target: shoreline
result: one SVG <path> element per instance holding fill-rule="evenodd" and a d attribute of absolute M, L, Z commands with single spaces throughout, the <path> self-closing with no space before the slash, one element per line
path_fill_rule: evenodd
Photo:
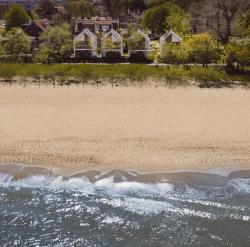
<path fill-rule="evenodd" d="M 219 169 L 213 168 L 205 170 L 199 169 L 200 168 L 194 169 L 183 169 L 167 170 L 169 169 L 163 170 L 155 170 L 150 172 L 145 170 L 132 170 L 124 168 L 125 169 L 115 169 L 116 167 L 111 168 L 110 170 L 106 169 L 81 169 L 80 167 L 72 169 L 68 169 L 67 167 L 59 167 L 51 165 L 28 164 L 14 163 L 0 163 L 0 173 L 13 173 L 13 175 L 16 170 L 12 167 L 18 167 L 22 170 L 23 169 L 28 172 L 23 174 L 28 175 L 34 175 L 33 173 L 39 175 L 39 172 L 46 171 L 53 174 L 57 176 L 62 176 L 67 178 L 76 177 L 80 176 L 82 174 L 86 174 L 90 173 L 95 172 L 99 173 L 103 175 L 111 173 L 131 173 L 136 174 L 141 176 L 144 175 L 148 176 L 152 175 L 153 176 L 157 174 L 169 174 L 167 175 L 176 174 L 199 174 L 216 175 L 220 176 L 227 177 L 231 174 L 236 173 L 243 174 L 245 173 L 250 174 L 250 167 L 246 166 L 241 166 L 235 165 L 230 167 L 220 167 Z"/>
<path fill-rule="evenodd" d="M 250 169 L 246 170 L 235 170 L 225 173 L 194 171 L 179 171 L 165 172 L 143 173 L 132 171 L 119 170 L 103 171 L 96 170 L 78 171 L 77 173 L 69 174 L 58 173 L 52 169 L 43 167 L 17 164 L 0 164 L 0 186 L 5 184 L 7 185 L 12 182 L 21 184 L 25 185 L 27 181 L 29 186 L 35 186 L 39 184 L 41 186 L 46 186 L 47 183 L 50 184 L 59 179 L 61 184 L 71 182 L 78 184 L 85 181 L 87 183 L 97 184 L 98 183 L 111 186 L 116 183 L 120 184 L 125 183 L 125 187 L 131 187 L 126 183 L 148 184 L 155 185 L 164 183 L 171 184 L 174 186 L 195 186 L 220 187 L 226 187 L 229 181 L 232 181 L 238 179 L 250 179 Z M 134 184 L 135 188 L 136 184 Z"/>
<path fill-rule="evenodd" d="M 243 89 L 200 89 L 193 87 L 171 89 L 167 88 L 152 88 L 127 87 L 119 88 L 103 87 L 98 90 L 96 88 L 75 86 L 65 87 L 44 87 L 30 86 L 25 88 L 15 85 L 9 87 L 0 87 L 0 163 L 15 163 L 41 166 L 54 169 L 63 174 L 71 174 L 88 170 L 108 171 L 113 170 L 123 170 L 147 173 L 191 170 L 208 172 L 206 171 L 245 170 L 250 169 L 250 108 L 250 92 Z"/>

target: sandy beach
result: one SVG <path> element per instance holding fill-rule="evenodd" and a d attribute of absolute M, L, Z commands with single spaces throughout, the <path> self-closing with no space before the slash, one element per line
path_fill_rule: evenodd
<path fill-rule="evenodd" d="M 28 86 L 24 88 L 18 85 L 0 86 L 0 163 L 15 163 L 28 164 L 52 168 L 63 174 L 70 174 L 85 170 L 131 170 L 141 172 L 163 172 L 186 170 L 215 171 L 250 169 L 250 91 L 242 89 L 213 89 L 183 88 L 172 89 L 164 88 L 138 88 L 134 87 L 114 88 L 107 86 L 98 89 L 91 87 L 74 86 L 53 88 L 52 86 Z"/>

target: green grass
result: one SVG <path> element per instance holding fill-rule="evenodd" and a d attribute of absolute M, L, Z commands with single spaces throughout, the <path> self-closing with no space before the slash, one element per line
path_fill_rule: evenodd
<path fill-rule="evenodd" d="M 125 83 L 126 81 L 143 83 L 150 78 L 153 81 L 162 81 L 167 84 L 174 85 L 186 85 L 190 81 L 195 81 L 202 87 L 220 87 L 229 86 L 236 81 L 241 83 L 246 86 L 250 86 L 250 72 L 249 70 L 239 74 L 229 74 L 222 68 L 206 68 L 195 66 L 153 66 L 138 64 L 129 64 L 125 65 L 121 64 L 113 65 L 83 64 L 55 64 L 51 65 L 33 64 L 0 64 L 0 79 L 10 81 L 17 76 L 21 78 L 32 78 L 49 82 L 52 82 L 56 80 L 63 84 L 70 81 L 76 83 L 92 81 L 105 80 L 112 82 L 117 81 L 120 83 Z"/>

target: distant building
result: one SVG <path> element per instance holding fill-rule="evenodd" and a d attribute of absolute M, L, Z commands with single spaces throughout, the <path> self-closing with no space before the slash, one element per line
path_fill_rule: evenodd
<path fill-rule="evenodd" d="M 22 26 L 23 31 L 28 35 L 31 42 L 32 51 L 33 50 L 38 49 L 40 43 L 39 38 L 41 34 L 46 28 L 51 26 L 52 25 L 48 20 L 44 19 L 42 20 L 36 20 L 32 21 L 29 23 Z"/>
<path fill-rule="evenodd" d="M 93 17 L 90 19 L 86 19 L 88 18 L 82 19 L 75 19 L 74 22 L 74 32 L 76 35 L 81 33 L 84 29 L 88 29 L 93 33 L 98 31 L 103 32 L 107 32 L 113 29 L 114 30 L 118 30 L 119 28 L 119 20 L 110 18 L 110 17 Z"/>
<path fill-rule="evenodd" d="M 64 6 L 53 6 L 49 11 L 39 8 L 38 8 L 36 12 L 37 12 L 41 19 L 47 18 L 45 19 L 53 20 L 56 24 L 60 24 L 65 22 L 69 22 L 70 20 L 70 16 L 68 12 L 65 8 Z"/>
<path fill-rule="evenodd" d="M 29 36 L 34 37 L 39 37 L 42 32 L 48 27 L 52 25 L 51 24 L 48 20 L 44 19 L 40 20 L 36 20 L 32 21 L 29 23 L 22 26 L 23 31 Z"/>
<path fill-rule="evenodd" d="M 37 1 L 38 0 L 0 0 L 0 6 L 8 6 L 14 3 L 18 4 L 27 10 L 32 10 L 34 7 Z"/>

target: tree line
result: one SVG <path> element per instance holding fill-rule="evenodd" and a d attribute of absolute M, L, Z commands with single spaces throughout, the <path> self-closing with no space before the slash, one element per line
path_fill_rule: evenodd
<path fill-rule="evenodd" d="M 183 38 L 182 44 L 166 44 L 160 57 L 160 61 L 177 64 L 196 63 L 200 63 L 206 66 L 210 63 L 226 63 L 229 69 L 235 69 L 235 66 L 250 64 L 250 18 L 249 1 L 245 0 L 204 0 L 182 1 L 174 0 L 170 1 L 162 0 L 102 0 L 107 11 L 110 16 L 116 17 L 123 13 L 125 15 L 130 11 L 142 16 L 140 25 L 148 34 L 152 33 L 159 36 L 171 29 Z M 51 11 L 55 3 L 48 0 L 42 0 L 31 13 L 27 13 L 23 8 L 16 4 L 12 5 L 9 10 L 5 15 L 6 31 L 1 34 L 2 38 L 7 38 L 8 42 L 0 42 L 0 55 L 11 55 L 14 60 L 21 59 L 23 55 L 30 52 L 31 45 L 29 39 L 19 27 L 33 19 L 38 19 L 42 16 L 49 16 L 53 14 Z M 57 62 L 64 61 L 72 55 L 73 43 L 72 28 L 68 19 L 61 20 L 61 24 L 54 27 L 49 27 L 41 34 L 39 50 L 33 53 L 33 60 L 39 62 Z M 93 4 L 86 0 L 71 0 L 66 3 L 65 7 L 71 17 L 90 17 L 96 14 L 96 10 Z M 207 28 L 207 32 L 195 35 L 191 34 L 191 17 L 203 18 Z M 129 27 L 133 29 L 133 25 Z"/>

